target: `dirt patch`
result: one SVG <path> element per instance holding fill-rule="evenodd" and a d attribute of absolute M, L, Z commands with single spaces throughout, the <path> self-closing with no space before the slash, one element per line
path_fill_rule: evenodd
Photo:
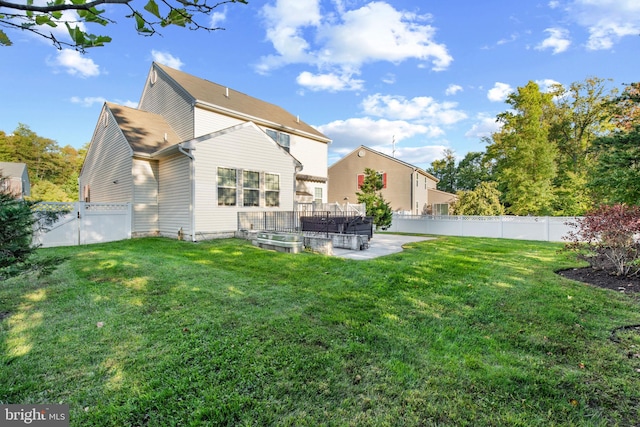
<path fill-rule="evenodd" d="M 562 276 L 567 278 L 585 283 L 598 287 L 624 293 L 640 295 L 640 277 L 626 277 L 616 276 L 602 270 L 596 270 L 590 267 L 577 268 L 558 271 L 557 273 Z"/>

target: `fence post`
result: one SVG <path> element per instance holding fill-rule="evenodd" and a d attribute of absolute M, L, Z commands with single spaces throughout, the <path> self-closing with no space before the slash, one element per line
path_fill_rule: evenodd
<path fill-rule="evenodd" d="M 545 217 L 546 223 L 545 231 L 546 235 L 546 241 L 550 241 L 550 217 L 548 216 Z"/>
<path fill-rule="evenodd" d="M 83 230 L 83 226 L 82 226 L 84 214 L 84 210 L 82 208 L 84 204 L 84 202 L 77 202 L 75 203 L 74 204 L 75 212 L 77 227 L 77 246 L 81 245 L 81 237 Z"/>

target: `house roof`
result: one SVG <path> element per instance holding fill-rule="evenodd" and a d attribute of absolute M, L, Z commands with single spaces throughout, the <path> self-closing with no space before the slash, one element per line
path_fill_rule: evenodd
<path fill-rule="evenodd" d="M 161 115 L 156 114 L 107 102 L 106 105 L 113 115 L 126 139 L 130 145 L 134 153 L 141 154 L 151 154 L 163 148 L 179 143 L 180 139 L 171 127 Z"/>
<path fill-rule="evenodd" d="M 278 130 L 300 132 L 316 139 L 327 143 L 331 141 L 328 137 L 295 116 L 278 106 L 234 90 L 224 86 L 154 62 L 153 66 L 161 70 L 188 93 L 196 103 L 220 112 L 228 114 Z"/>
<path fill-rule="evenodd" d="M 416 166 L 383 153 L 377 151 L 365 146 L 361 145 L 350 153 L 345 156 L 329 167 L 329 169 L 341 161 L 345 158 L 349 157 L 361 150 L 366 150 L 370 152 L 388 159 L 395 162 L 416 170 L 419 173 L 426 176 L 437 183 L 441 180 L 436 177 L 422 169 Z"/>
<path fill-rule="evenodd" d="M 21 178 L 28 166 L 24 163 L 12 162 L 0 162 L 0 176 L 4 176 L 6 178 L 11 178 L 16 177 Z"/>

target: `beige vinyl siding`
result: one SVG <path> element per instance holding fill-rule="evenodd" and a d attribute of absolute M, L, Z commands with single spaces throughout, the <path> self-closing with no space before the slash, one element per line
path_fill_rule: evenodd
<path fill-rule="evenodd" d="M 328 159 L 328 144 L 320 143 L 316 141 L 296 135 L 291 135 L 290 142 L 290 154 L 303 164 L 303 168 L 301 174 L 323 177 L 327 177 Z"/>
<path fill-rule="evenodd" d="M 159 212 L 159 234 L 176 238 L 181 227 L 186 238 L 191 235 L 191 210 L 190 206 L 191 200 L 191 186 L 189 177 L 190 165 L 190 159 L 186 156 L 182 154 L 178 154 L 159 161 L 159 175 L 160 179 L 158 196 Z"/>
<path fill-rule="evenodd" d="M 134 191 L 133 214 L 133 232 L 140 235 L 146 235 L 158 233 L 158 179 L 159 181 L 158 161 L 143 159 L 133 159 Z"/>
<path fill-rule="evenodd" d="M 194 138 L 194 126 L 193 99 L 187 95 L 185 91 L 164 75 L 162 71 L 158 69 L 153 69 L 148 80 L 138 108 L 142 110 L 162 115 L 182 141 Z M 155 71 L 157 76 L 155 83 L 152 83 L 151 77 Z"/>
<path fill-rule="evenodd" d="M 200 108 L 195 108 L 195 137 L 205 135 L 243 123 L 242 120 L 237 119 Z"/>
<path fill-rule="evenodd" d="M 108 109 L 104 109 L 93 136 L 92 142 L 83 165 L 80 177 L 80 191 L 88 184 L 90 188 L 90 202 L 132 202 L 133 184 L 132 173 L 132 150 L 122 134 L 114 118 Z M 107 114 L 106 127 L 102 114 Z"/>
<path fill-rule="evenodd" d="M 212 139 L 200 142 L 194 151 L 195 161 L 195 204 L 196 230 L 198 234 L 234 232 L 237 227 L 237 211 L 271 211 L 278 210 L 289 211 L 293 209 L 295 163 L 293 158 L 278 146 L 263 132 L 252 124 L 246 124 L 231 132 L 219 135 Z M 261 191 L 259 207 L 242 207 L 238 201 L 238 206 L 217 206 L 217 167 L 233 168 L 261 172 L 261 181 L 264 181 L 264 173 L 278 174 L 280 178 L 280 206 L 267 208 L 264 199 L 264 191 Z"/>

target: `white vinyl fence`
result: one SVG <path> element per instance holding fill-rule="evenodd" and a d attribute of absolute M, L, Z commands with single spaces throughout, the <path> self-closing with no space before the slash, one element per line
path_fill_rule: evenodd
<path fill-rule="evenodd" d="M 391 227 L 386 231 L 456 236 L 485 237 L 556 242 L 563 242 L 563 237 L 572 229 L 566 222 L 575 222 L 576 217 L 539 217 L 499 216 L 495 217 L 473 216 L 426 216 L 394 215 Z"/>
<path fill-rule="evenodd" d="M 131 221 L 132 215 L 130 203 L 89 203 L 81 202 L 69 203 L 43 202 L 35 206 L 36 211 L 62 212 L 55 223 L 47 226 L 45 231 L 37 232 L 34 238 L 34 243 L 43 247 L 68 246 L 107 242 L 131 238 Z"/>

